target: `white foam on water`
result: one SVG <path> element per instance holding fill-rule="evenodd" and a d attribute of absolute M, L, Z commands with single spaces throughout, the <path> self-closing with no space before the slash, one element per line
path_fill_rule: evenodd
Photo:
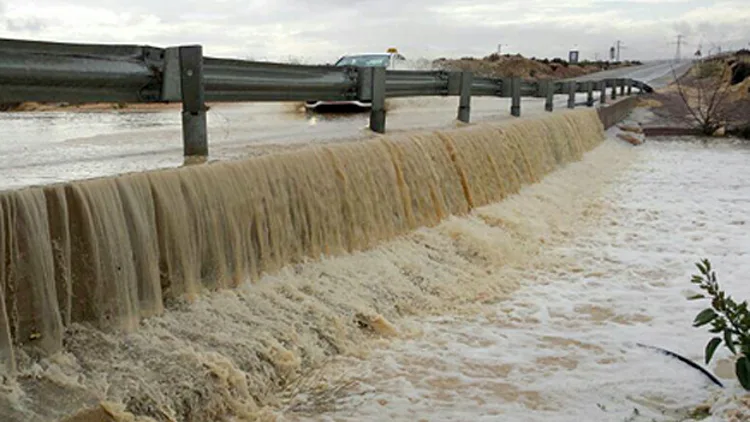
<path fill-rule="evenodd" d="M 702 364 L 709 332 L 691 327 L 694 316 L 708 304 L 686 301 L 696 260 L 709 257 L 717 270 L 720 283 L 735 299 L 749 298 L 750 208 L 750 149 L 727 142 L 674 141 L 648 142 L 636 151 L 620 149 L 620 162 L 612 161 L 618 146 L 610 139 L 581 162 L 572 165 L 506 201 L 476 210 L 473 217 L 484 218 L 500 213 L 529 212 L 526 221 L 549 224 L 551 218 L 538 218 L 527 201 L 574 200 L 559 207 L 560 224 L 552 230 L 532 230 L 552 234 L 536 257 L 510 265 L 490 276 L 500 283 L 510 279 L 522 287 L 506 300 L 482 305 L 480 313 L 399 321 L 418 335 L 384 343 L 367 359 L 339 358 L 316 377 L 331 385 L 324 401 L 317 402 L 314 394 L 293 395 L 279 413 L 282 420 L 359 421 L 367 420 L 424 421 L 508 420 L 513 421 L 688 421 L 690 412 L 703 403 L 713 406 L 711 420 L 747 420 L 750 416 L 750 401 L 727 370 L 729 353 L 721 349 L 708 369 L 721 376 L 726 389 L 715 388 L 704 375 L 677 360 L 636 345 L 640 343 L 669 349 Z M 486 244 L 507 244 L 493 231 L 473 234 L 486 239 Z M 511 247 L 491 259 L 514 252 Z M 451 224 L 468 224 L 466 220 L 455 220 Z M 564 182 L 576 183 L 578 191 Z M 516 208 L 513 201 L 525 202 Z M 589 178 L 581 177 L 588 168 Z"/>

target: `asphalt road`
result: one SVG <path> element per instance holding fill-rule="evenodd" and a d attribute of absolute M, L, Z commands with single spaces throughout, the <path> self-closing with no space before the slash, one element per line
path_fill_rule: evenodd
<path fill-rule="evenodd" d="M 155 111 L 69 112 L 40 112 L 0 113 L 0 189 L 7 189 L 183 165 L 180 114 L 176 109 Z M 311 144 L 359 140 L 378 136 L 367 130 L 369 113 L 330 114 L 306 113 L 300 104 L 278 103 L 215 104 L 208 113 L 210 154 L 212 159 L 231 159 L 292 149 Z M 435 129 L 456 126 L 457 97 L 427 97 L 388 100 L 387 132 L 421 129 Z M 663 86 L 671 77 L 671 65 L 663 61 L 640 66 L 592 74 L 586 78 L 625 77 L 642 80 L 656 87 Z M 472 99 L 472 122 L 510 120 L 508 99 L 477 97 Z M 522 117 L 533 117 L 544 113 L 543 99 L 525 98 L 522 103 Z M 564 109 L 568 97 L 561 95 L 555 98 L 556 110 Z M 585 101 L 585 94 L 578 94 L 578 101 Z"/>
<path fill-rule="evenodd" d="M 687 71 L 692 63 L 688 61 L 677 62 L 664 60 L 666 61 L 656 61 L 637 66 L 622 68 L 600 72 L 584 76 L 576 79 L 583 80 L 591 80 L 607 78 L 628 78 L 642 81 L 647 83 L 652 87 L 656 89 L 666 86 L 674 79 L 674 75 L 681 75 Z"/>

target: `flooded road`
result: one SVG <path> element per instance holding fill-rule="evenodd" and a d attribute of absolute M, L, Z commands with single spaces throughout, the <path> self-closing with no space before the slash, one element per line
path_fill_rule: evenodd
<path fill-rule="evenodd" d="M 710 420 L 746 420 L 750 413 L 735 413 L 733 395 L 742 393 L 726 367 L 727 352 L 720 349 L 709 370 L 722 376 L 727 389 L 720 391 L 700 373 L 678 361 L 637 346 L 636 342 L 665 348 L 702 363 L 704 347 L 711 335 L 706 330 L 691 328 L 692 319 L 706 304 L 687 301 L 691 275 L 697 271 L 693 263 L 703 258 L 711 259 L 723 287 L 739 301 L 750 297 L 750 236 L 747 228 L 750 224 L 750 148 L 725 141 L 651 141 L 636 149 L 614 149 L 612 139 L 594 151 L 581 163 L 576 163 L 520 193 L 517 206 L 506 202 L 478 210 L 478 218 L 490 219 L 503 206 L 509 214 L 527 213 L 526 239 L 519 239 L 518 249 L 537 235 L 546 245 L 528 260 L 511 265 L 492 277 L 498 282 L 514 281 L 522 287 L 503 301 L 483 304 L 476 315 L 407 320 L 399 323 L 406 334 L 402 339 L 382 342 L 367 359 L 337 359 L 320 377 L 334 383 L 336 392 L 318 400 L 314 394 L 295 397 L 282 412 L 284 420 L 297 421 L 467 421 L 494 420 L 525 421 L 664 421 L 691 420 L 686 416 L 697 406 L 717 395 L 730 404 Z M 565 175 L 575 174 L 580 186 L 571 188 Z M 592 161 L 609 162 L 606 168 L 586 168 Z M 540 218 L 536 215 L 556 209 L 560 216 Z M 502 241 L 487 231 L 487 245 Z M 544 206 L 526 207 L 532 197 Z"/>
<path fill-rule="evenodd" d="M 156 111 L 67 112 L 61 111 L 39 112 L 0 113 L 0 127 L 4 128 L 0 137 L 0 190 L 32 185 L 46 184 L 161 168 L 183 166 L 180 108 Z M 306 145 L 366 139 L 378 136 L 367 129 L 369 122 L 369 112 L 340 114 L 306 113 L 298 103 L 240 103 L 214 105 L 208 113 L 210 160 L 224 160 L 295 149 Z M 388 133 L 408 130 L 456 127 L 457 98 L 425 97 L 388 100 Z M 510 120 L 509 99 L 480 97 L 472 100 L 472 122 Z M 523 117 L 539 116 L 544 113 L 543 99 L 523 99 Z M 566 96 L 556 96 L 556 110 L 565 110 Z"/>

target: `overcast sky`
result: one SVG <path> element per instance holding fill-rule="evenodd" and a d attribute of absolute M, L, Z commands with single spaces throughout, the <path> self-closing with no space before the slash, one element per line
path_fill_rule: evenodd
<path fill-rule="evenodd" d="M 701 42 L 705 52 L 714 45 L 730 48 L 748 47 L 750 40 L 750 0 L 428 0 L 274 0 L 0 0 L 0 37 L 59 41 L 148 44 L 162 47 L 190 43 L 202 43 L 206 55 L 274 60 L 282 60 L 292 57 L 308 62 L 332 62 L 344 53 L 384 51 L 389 47 L 396 47 L 409 58 L 455 57 L 468 55 L 481 56 L 496 51 L 499 43 L 504 44 L 503 51 L 538 57 L 566 57 L 568 51 L 576 45 L 583 58 L 605 57 L 610 46 L 619 38 L 627 48 L 621 51 L 623 59 L 669 58 L 674 56 L 676 36 L 680 33 L 686 36 L 685 54 L 692 54 Z"/>

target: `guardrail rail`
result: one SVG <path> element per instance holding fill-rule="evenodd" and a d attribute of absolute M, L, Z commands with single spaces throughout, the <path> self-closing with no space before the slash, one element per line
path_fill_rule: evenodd
<path fill-rule="evenodd" d="M 161 48 L 146 46 L 77 44 L 0 39 L 0 103 L 13 103 L 30 101 L 83 103 L 88 102 L 182 102 L 183 151 L 185 156 L 208 156 L 208 144 L 205 103 L 209 101 L 226 102 L 279 101 L 358 101 L 371 104 L 370 129 L 378 133 L 384 133 L 386 124 L 385 99 L 396 97 L 431 96 L 459 96 L 457 120 L 470 122 L 471 96 L 490 96 L 511 98 L 510 114 L 521 116 L 521 97 L 545 98 L 545 110 L 554 111 L 553 98 L 558 94 L 568 95 L 567 108 L 574 108 L 578 105 L 595 106 L 595 91 L 599 91 L 599 103 L 606 104 L 608 87 L 614 101 L 620 95 L 631 95 L 634 87 L 641 93 L 653 91 L 648 85 L 640 81 L 620 78 L 595 81 L 546 80 L 530 81 L 519 78 L 492 78 L 476 77 L 470 72 L 424 71 L 388 71 L 384 68 L 369 68 L 295 65 L 204 57 L 201 45 Z M 576 93 L 588 93 L 585 103 L 576 103 Z"/>

